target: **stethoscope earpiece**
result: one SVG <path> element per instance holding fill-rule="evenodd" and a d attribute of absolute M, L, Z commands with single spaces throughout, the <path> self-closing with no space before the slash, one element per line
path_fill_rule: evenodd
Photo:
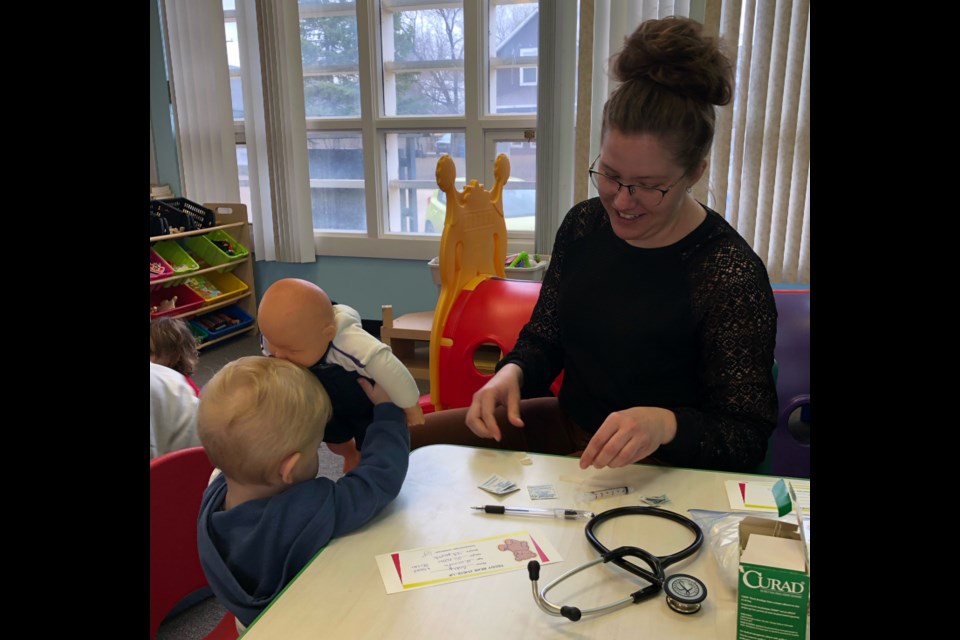
<path fill-rule="evenodd" d="M 572 621 L 578 621 L 584 616 L 609 612 L 646 599 L 663 590 L 669 607 L 678 613 L 691 614 L 700 610 L 702 601 L 706 598 L 707 590 L 703 582 L 688 574 L 675 574 L 667 578 L 665 574 L 665 568 L 696 553 L 702 544 L 703 536 L 701 529 L 695 522 L 679 514 L 654 507 L 633 506 L 616 508 L 598 514 L 589 521 L 585 529 L 586 536 L 591 545 L 600 552 L 600 557 L 585 563 L 561 575 L 540 590 L 538 583 L 541 565 L 535 560 L 528 562 L 528 572 L 535 601 L 539 608 L 550 615 L 564 617 Z M 602 522 L 623 515 L 652 515 L 672 520 L 683 525 L 694 533 L 695 539 L 688 547 L 676 553 L 665 556 L 657 556 L 639 547 L 625 546 L 609 550 L 597 540 L 594 530 Z M 552 604 L 546 597 L 547 592 L 565 579 L 596 564 L 611 562 L 621 568 L 647 581 L 649 585 L 633 593 L 628 597 L 600 607 L 582 610 L 574 606 Z M 625 555 L 637 558 L 650 568 L 645 569 L 625 559 Z"/>

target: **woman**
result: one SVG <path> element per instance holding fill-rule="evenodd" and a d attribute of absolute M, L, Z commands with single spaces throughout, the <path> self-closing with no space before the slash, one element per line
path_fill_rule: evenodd
<path fill-rule="evenodd" d="M 726 105 L 732 97 L 732 69 L 713 39 L 703 37 L 701 24 L 684 17 L 642 22 L 612 61 L 613 75 L 622 83 L 604 105 L 600 152 L 588 171 L 600 197 L 574 205 L 561 224 L 537 304 L 514 349 L 499 362 L 496 375 L 474 395 L 470 408 L 428 414 L 424 427 L 411 430 L 412 448 L 442 442 L 562 454 L 581 454 L 580 467 L 619 467 L 639 461 L 703 468 L 749 471 L 761 464 L 776 419 L 777 399 L 772 373 L 777 310 L 763 261 L 721 216 L 695 200 L 689 192 L 704 174 L 714 133 L 714 105 Z M 565 374 L 558 398 L 541 397 L 561 369 Z"/>

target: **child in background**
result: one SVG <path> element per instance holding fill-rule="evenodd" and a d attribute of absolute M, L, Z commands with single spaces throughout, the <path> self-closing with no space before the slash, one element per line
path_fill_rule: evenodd
<path fill-rule="evenodd" d="M 201 445 L 196 433 L 196 420 L 199 400 L 193 388 L 189 386 L 185 377 L 172 369 L 153 362 L 150 365 L 150 458 L 158 457 L 170 452 Z"/>
<path fill-rule="evenodd" d="M 226 364 L 205 387 L 198 413 L 198 435 L 212 463 L 220 471 L 204 492 L 198 524 L 198 547 L 201 564 L 213 592 L 243 626 L 249 625 L 298 572 L 333 538 L 361 528 L 398 495 L 407 472 L 409 453 L 409 434 L 402 411 L 392 403 L 385 389 L 360 378 L 354 383 L 374 406 L 372 422 L 368 425 L 359 465 L 337 481 L 318 475 L 318 449 L 331 413 L 330 399 L 321 384 L 307 369 L 279 358 L 247 356 Z"/>
<path fill-rule="evenodd" d="M 331 451 L 344 457 L 344 473 L 349 472 L 359 461 L 366 427 L 372 420 L 373 406 L 355 382 L 361 376 L 369 378 L 385 388 L 392 400 L 405 411 L 408 426 L 424 424 L 424 417 L 419 405 L 419 388 L 407 369 L 386 345 L 364 330 L 358 313 L 349 306 L 333 303 L 321 288 L 305 280 L 289 278 L 279 280 L 265 291 L 258 308 L 258 322 L 261 333 L 261 345 L 264 354 L 287 360 L 310 369 L 322 383 L 332 400 L 333 416 L 327 428 L 324 440 Z"/>
<path fill-rule="evenodd" d="M 173 369 L 183 375 L 197 396 L 201 395 L 200 390 L 191 378 L 196 369 L 199 359 L 196 341 L 186 322 L 179 318 L 160 317 L 151 321 L 150 326 L 150 361 L 157 364 Z"/>

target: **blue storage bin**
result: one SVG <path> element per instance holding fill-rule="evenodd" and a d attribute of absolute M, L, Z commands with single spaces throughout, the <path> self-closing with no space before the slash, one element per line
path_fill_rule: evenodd
<path fill-rule="evenodd" d="M 189 322 L 208 334 L 207 341 L 213 340 L 236 332 L 253 325 L 254 319 L 236 304 L 227 307 L 193 317 Z M 220 320 L 224 322 L 215 322 Z"/>

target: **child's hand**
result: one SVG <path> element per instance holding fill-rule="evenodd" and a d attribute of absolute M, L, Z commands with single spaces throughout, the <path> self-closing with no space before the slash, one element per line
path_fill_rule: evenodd
<path fill-rule="evenodd" d="M 404 409 L 408 426 L 414 426 L 423 425 L 425 422 L 424 414 L 421 408 L 418 404 Z"/>
<path fill-rule="evenodd" d="M 360 376 L 357 380 L 360 385 L 368 397 L 374 405 L 380 404 L 386 402 L 393 402 L 385 390 L 381 385 L 373 385 L 366 379 Z"/>

